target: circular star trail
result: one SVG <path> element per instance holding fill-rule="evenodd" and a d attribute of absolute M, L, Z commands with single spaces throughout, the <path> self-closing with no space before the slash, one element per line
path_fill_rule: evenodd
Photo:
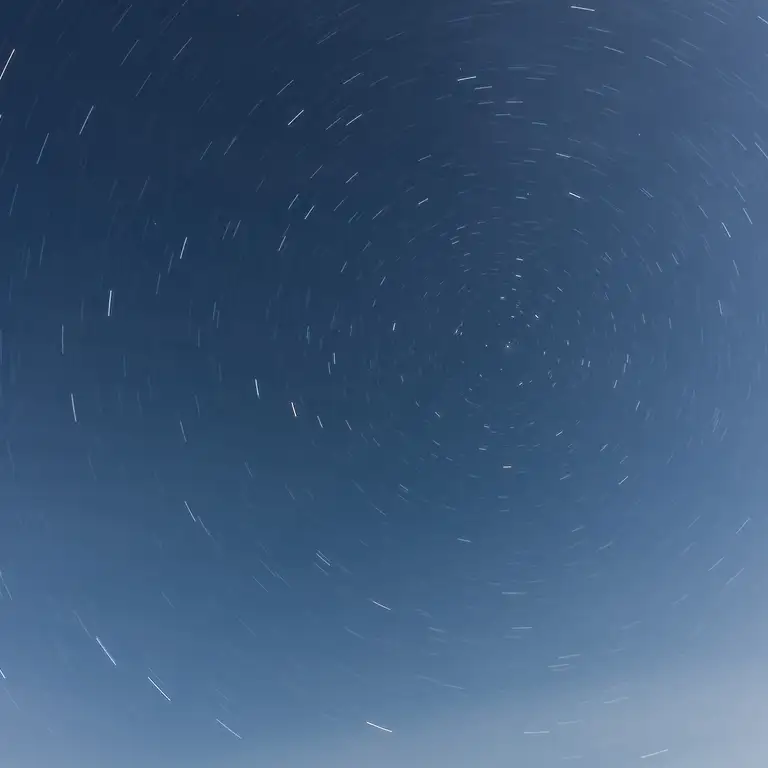
<path fill-rule="evenodd" d="M 763 705 L 756 687 L 768 630 L 762 611 L 766 418 L 765 209 L 768 192 L 768 8 L 759 3 L 605 2 L 587 6 L 556 2 L 239 2 L 102 3 L 44 0 L 0 10 L 0 745 L 0 763 L 18 768 L 46 766 L 368 766 L 649 765 L 669 768 L 764 765 Z"/>

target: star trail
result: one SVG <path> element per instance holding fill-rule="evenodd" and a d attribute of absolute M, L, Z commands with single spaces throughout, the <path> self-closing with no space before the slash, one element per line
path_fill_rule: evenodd
<path fill-rule="evenodd" d="M 768 329 L 765 300 L 768 182 L 768 7 L 757 3 L 633 0 L 585 5 L 529 0 L 142 2 L 39 0 L 0 8 L 0 684 L 0 765 L 13 768 L 398 766 L 765 766 L 762 689 L 768 626 L 763 610 L 765 516 Z"/>

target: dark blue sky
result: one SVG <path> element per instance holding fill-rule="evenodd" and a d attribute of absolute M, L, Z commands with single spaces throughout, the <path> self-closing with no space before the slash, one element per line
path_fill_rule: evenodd
<path fill-rule="evenodd" d="M 768 188 L 767 9 L 752 3 L 619 2 L 585 6 L 554 2 L 101 2 L 44 0 L 0 9 L 0 764 L 14 768 L 127 766 L 461 766 L 556 765 L 763 766 L 767 758 L 759 690 L 768 627 L 762 615 L 766 419 L 765 212 Z"/>

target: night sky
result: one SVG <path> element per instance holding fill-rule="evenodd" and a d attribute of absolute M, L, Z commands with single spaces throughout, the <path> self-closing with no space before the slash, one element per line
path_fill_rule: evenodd
<path fill-rule="evenodd" d="M 766 501 L 768 205 L 768 5 L 761 2 L 622 0 L 580 6 L 551 0 L 233 1 L 6 0 L 0 13 L 0 766 L 11 768 L 310 768 L 489 768 L 557 766 L 679 768 L 768 765 Z"/>

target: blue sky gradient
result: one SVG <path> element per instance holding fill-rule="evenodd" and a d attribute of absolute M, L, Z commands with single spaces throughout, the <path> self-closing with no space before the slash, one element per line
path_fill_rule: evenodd
<path fill-rule="evenodd" d="M 766 765 L 764 584 L 766 387 L 765 257 L 768 142 L 764 126 L 766 8 L 648 2 L 580 6 L 548 2 L 282 3 L 94 3 L 59 0 L 0 8 L 0 563 L 0 765 L 15 768 L 323 766 L 641 766 L 671 768 Z"/>

